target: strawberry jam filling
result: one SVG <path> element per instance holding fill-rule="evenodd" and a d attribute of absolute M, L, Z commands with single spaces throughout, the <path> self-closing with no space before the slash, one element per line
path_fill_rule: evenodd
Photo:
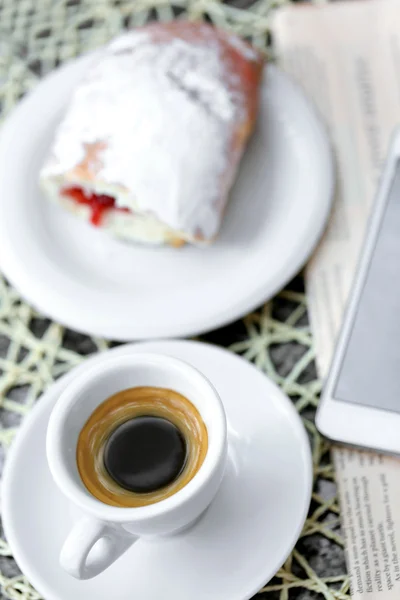
<path fill-rule="evenodd" d="M 115 198 L 111 196 L 102 194 L 87 193 L 81 187 L 69 187 L 62 190 L 62 195 L 67 197 L 82 205 L 88 206 L 90 210 L 90 222 L 95 226 L 100 226 L 102 222 L 104 215 L 111 210 L 116 210 L 122 212 L 130 212 L 129 208 L 120 208 L 115 206 Z"/>

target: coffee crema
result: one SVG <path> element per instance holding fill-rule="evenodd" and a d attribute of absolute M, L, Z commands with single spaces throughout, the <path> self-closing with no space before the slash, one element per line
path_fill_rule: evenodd
<path fill-rule="evenodd" d="M 137 507 L 149 505 L 168 498 L 184 487 L 200 469 L 208 450 L 208 436 L 207 429 L 196 407 L 184 396 L 172 390 L 154 387 L 138 387 L 124 390 L 112 396 L 99 405 L 86 422 L 79 435 L 77 447 L 77 465 L 82 481 L 91 494 L 104 503 L 119 507 Z"/>

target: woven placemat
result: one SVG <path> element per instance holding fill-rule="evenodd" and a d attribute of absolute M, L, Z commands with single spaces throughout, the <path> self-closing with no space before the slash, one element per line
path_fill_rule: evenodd
<path fill-rule="evenodd" d="M 313 422 L 321 385 L 316 376 L 312 338 L 308 324 L 306 299 L 302 286 L 303 279 L 299 278 L 273 300 L 240 322 L 206 335 L 201 339 L 226 347 L 253 362 L 277 382 L 292 399 L 302 418 L 309 435 L 313 450 L 315 484 L 312 503 L 306 524 L 295 550 L 271 582 L 258 593 L 257 599 L 304 600 L 319 598 L 343 600 L 349 597 L 349 582 L 346 574 L 342 538 L 340 534 L 339 510 L 328 443 L 320 438 Z M 228 5 L 211 0 L 0 0 L 0 100 L 1 118 L 5 118 L 21 96 L 33 88 L 42 77 L 61 63 L 104 43 L 124 28 L 142 24 L 153 18 L 164 20 L 182 16 L 194 19 L 206 18 L 219 26 L 233 30 L 269 52 L 271 10 L 290 0 L 258 0 L 246 10 L 238 8 L 243 2 Z M 104 350 L 116 344 L 72 332 L 36 313 L 0 276 L 0 439 L 2 460 L 24 416 L 55 379 L 81 362 L 91 353 Z M 18 569 L 3 536 L 0 540 L 0 584 L 3 598 L 34 600 L 41 598 Z"/>

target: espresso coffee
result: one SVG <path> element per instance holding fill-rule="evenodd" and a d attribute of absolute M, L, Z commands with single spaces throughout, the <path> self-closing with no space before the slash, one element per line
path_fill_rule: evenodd
<path fill-rule="evenodd" d="M 183 488 L 196 474 L 202 465 L 208 449 L 208 436 L 206 427 L 197 409 L 187 398 L 171 390 L 153 387 L 139 387 L 124 390 L 107 399 L 92 413 L 80 433 L 77 446 L 77 464 L 82 481 L 93 496 L 110 505 L 122 507 L 135 507 L 148 505 L 163 500 Z"/>
<path fill-rule="evenodd" d="M 104 457 L 104 464 L 110 476 L 122 487 L 132 492 L 139 493 L 149 493 L 164 487 L 173 482 L 181 473 L 186 461 L 186 443 L 182 434 L 174 424 L 163 418 L 156 416 L 142 416 L 130 420 L 119 426 L 111 435 L 105 446 Z"/>

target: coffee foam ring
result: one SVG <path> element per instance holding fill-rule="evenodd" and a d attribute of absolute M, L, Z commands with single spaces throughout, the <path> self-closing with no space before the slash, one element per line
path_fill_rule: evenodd
<path fill-rule="evenodd" d="M 79 436 L 77 447 L 77 465 L 83 483 L 92 495 L 106 504 L 119 507 L 136 507 L 145 506 L 159 502 L 175 494 L 190 482 L 199 470 L 206 456 L 208 447 L 208 438 L 207 429 L 197 408 L 186 398 L 175 391 L 162 388 L 139 387 L 125 390 L 112 396 L 99 405 L 86 422 Z M 104 453 L 106 444 L 113 431 L 127 421 L 140 416 L 156 416 L 164 418 L 175 424 L 185 438 L 187 453 L 184 467 L 177 479 L 161 489 L 148 493 L 136 493 L 122 488 L 109 474 L 104 463 Z"/>

